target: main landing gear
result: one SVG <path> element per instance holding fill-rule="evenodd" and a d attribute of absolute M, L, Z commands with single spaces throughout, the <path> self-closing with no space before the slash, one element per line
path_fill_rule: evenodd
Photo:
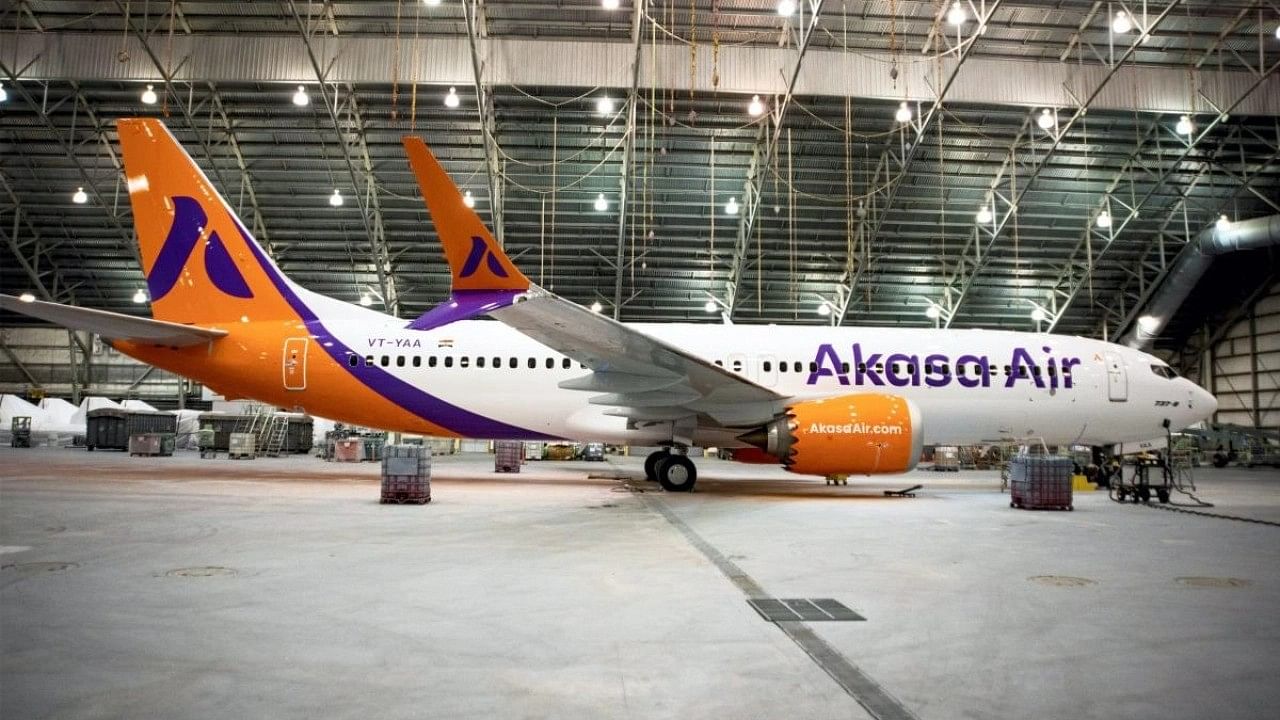
<path fill-rule="evenodd" d="M 687 456 L 665 449 L 650 454 L 645 461 L 646 480 L 659 482 L 664 489 L 670 492 L 688 492 L 692 490 L 696 482 L 697 473 L 694 464 Z"/>

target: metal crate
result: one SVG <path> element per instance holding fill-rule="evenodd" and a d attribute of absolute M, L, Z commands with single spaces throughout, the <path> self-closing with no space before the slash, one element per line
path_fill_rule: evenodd
<path fill-rule="evenodd" d="M 524 450 L 522 442 L 514 441 L 497 441 L 494 446 L 495 454 L 495 472 L 519 473 L 521 465 L 524 459 Z"/>
<path fill-rule="evenodd" d="M 163 433 L 138 433 L 130 436 L 128 450 L 131 456 L 172 456 L 175 443 L 173 434 Z"/>
<path fill-rule="evenodd" d="M 432 457 L 430 448 L 424 445 L 384 445 L 381 463 L 381 503 L 410 504 L 424 504 L 431 501 L 430 478 Z"/>
<path fill-rule="evenodd" d="M 256 457 L 256 436 L 252 433 L 231 433 L 229 437 L 229 457 L 232 459 L 251 459 Z"/>
<path fill-rule="evenodd" d="M 1069 457 L 1019 455 L 1011 459 L 1009 466 L 1009 483 L 1011 498 L 1010 507 L 1026 509 L 1052 509 L 1073 510 L 1072 476 L 1074 464 Z"/>

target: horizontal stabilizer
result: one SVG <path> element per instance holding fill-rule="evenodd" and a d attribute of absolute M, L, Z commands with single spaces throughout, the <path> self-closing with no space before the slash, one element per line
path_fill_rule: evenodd
<path fill-rule="evenodd" d="M 148 344 L 182 347 L 209 342 L 227 335 L 227 331 L 202 328 L 170 322 L 138 317 L 107 311 L 35 300 L 27 301 L 8 295 L 0 295 L 0 308 L 48 321 L 69 329 L 93 332 L 106 338 Z"/>

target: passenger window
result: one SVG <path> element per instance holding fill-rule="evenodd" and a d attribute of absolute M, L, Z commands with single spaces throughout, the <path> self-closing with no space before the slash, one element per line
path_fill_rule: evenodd
<path fill-rule="evenodd" d="M 841 370 L 842 374 L 848 374 L 850 371 L 850 364 L 847 362 L 841 362 Z"/>
<path fill-rule="evenodd" d="M 546 369 L 554 369 L 555 365 L 555 361 L 554 358 L 547 357 L 545 363 Z"/>
<path fill-rule="evenodd" d="M 563 369 L 572 369 L 572 360 L 566 356 L 562 361 L 561 365 Z"/>
<path fill-rule="evenodd" d="M 380 359 L 381 366 L 386 367 L 390 365 L 390 359 L 388 355 L 383 355 Z"/>
<path fill-rule="evenodd" d="M 924 373 L 926 376 L 934 374 L 934 366 L 929 364 L 925 365 Z"/>
<path fill-rule="evenodd" d="M 788 363 L 784 361 L 779 363 L 779 370 L 782 374 L 788 372 Z"/>
<path fill-rule="evenodd" d="M 502 359 L 496 356 L 492 358 L 492 363 L 491 367 L 499 370 L 502 366 Z"/>
<path fill-rule="evenodd" d="M 412 361 L 412 366 L 416 368 L 421 366 L 421 356 L 413 356 Z"/>
<path fill-rule="evenodd" d="M 589 367 L 584 363 L 580 363 L 580 368 L 582 369 L 586 369 Z"/>
<path fill-rule="evenodd" d="M 723 367 L 723 361 L 719 360 L 714 360 L 716 366 Z"/>
<path fill-rule="evenodd" d="M 371 366 L 375 365 L 375 360 L 373 355 L 366 355 L 365 358 L 365 366 Z"/>
<path fill-rule="evenodd" d="M 763 371 L 768 372 L 772 371 L 772 365 L 771 361 L 763 361 L 762 366 Z"/>
<path fill-rule="evenodd" d="M 1027 367 L 1025 365 L 1021 365 L 1018 369 L 1018 377 L 1023 378 L 1027 377 L 1028 375 Z"/>
<path fill-rule="evenodd" d="M 898 363 L 891 363 L 890 366 L 890 372 L 895 375 L 898 373 L 899 367 Z"/>
<path fill-rule="evenodd" d="M 509 358 L 508 368 L 512 369 L 516 369 L 518 366 L 518 358 L 513 356 Z"/>
<path fill-rule="evenodd" d="M 430 356 L 428 359 L 428 366 L 433 368 L 437 366 L 437 356 Z"/>
<path fill-rule="evenodd" d="M 1003 367 L 1003 371 L 1006 376 L 1010 376 L 1012 375 L 1011 366 L 1009 365 L 1004 365 Z"/>
<path fill-rule="evenodd" d="M 359 357 L 351 354 L 348 358 L 348 365 L 353 368 L 358 366 L 359 362 Z"/>
<path fill-rule="evenodd" d="M 957 364 L 957 375 L 961 377 L 966 377 L 966 366 L 963 364 Z"/>
<path fill-rule="evenodd" d="M 1042 370 L 1040 366 L 1036 365 L 1032 367 L 1032 374 L 1037 377 L 1041 376 Z"/>
<path fill-rule="evenodd" d="M 864 363 L 859 363 L 856 370 L 860 373 L 867 373 L 867 365 Z"/>
<path fill-rule="evenodd" d="M 875 370 L 878 374 L 879 373 L 884 371 L 884 367 L 883 363 L 877 363 L 875 366 Z"/>
<path fill-rule="evenodd" d="M 536 369 L 537 365 L 536 362 L 536 358 L 530 357 L 527 361 L 527 365 L 529 369 Z"/>
<path fill-rule="evenodd" d="M 734 360 L 732 366 L 733 372 L 742 372 L 743 368 L 743 362 L 740 360 Z"/>
<path fill-rule="evenodd" d="M 476 368 L 485 368 L 486 360 L 484 356 L 478 356 L 476 360 Z"/>
<path fill-rule="evenodd" d="M 812 361 L 809 364 L 809 372 L 814 374 L 817 370 L 817 363 Z"/>
<path fill-rule="evenodd" d="M 444 366 L 447 368 L 452 368 L 454 360 L 453 356 L 446 356 L 444 359 Z"/>
<path fill-rule="evenodd" d="M 404 367 L 406 362 L 406 358 L 402 355 L 398 355 L 396 358 L 396 363 L 397 367 Z"/>
<path fill-rule="evenodd" d="M 794 372 L 799 373 L 803 371 L 803 364 L 799 361 L 794 361 Z"/>
<path fill-rule="evenodd" d="M 469 367 L 470 361 L 469 356 L 461 356 L 459 360 L 459 368 L 465 368 Z"/>

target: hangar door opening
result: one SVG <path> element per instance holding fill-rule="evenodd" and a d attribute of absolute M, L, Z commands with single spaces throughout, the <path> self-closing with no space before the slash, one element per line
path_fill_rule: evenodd
<path fill-rule="evenodd" d="M 1108 388 L 1109 399 L 1114 402 L 1120 402 L 1127 401 L 1127 374 L 1123 359 L 1117 353 L 1107 352 L 1106 357 Z"/>
<path fill-rule="evenodd" d="M 303 337 L 299 338 L 287 338 L 284 345 L 283 360 L 283 385 L 286 390 L 300 391 L 306 389 L 307 353 L 310 338 Z"/>

